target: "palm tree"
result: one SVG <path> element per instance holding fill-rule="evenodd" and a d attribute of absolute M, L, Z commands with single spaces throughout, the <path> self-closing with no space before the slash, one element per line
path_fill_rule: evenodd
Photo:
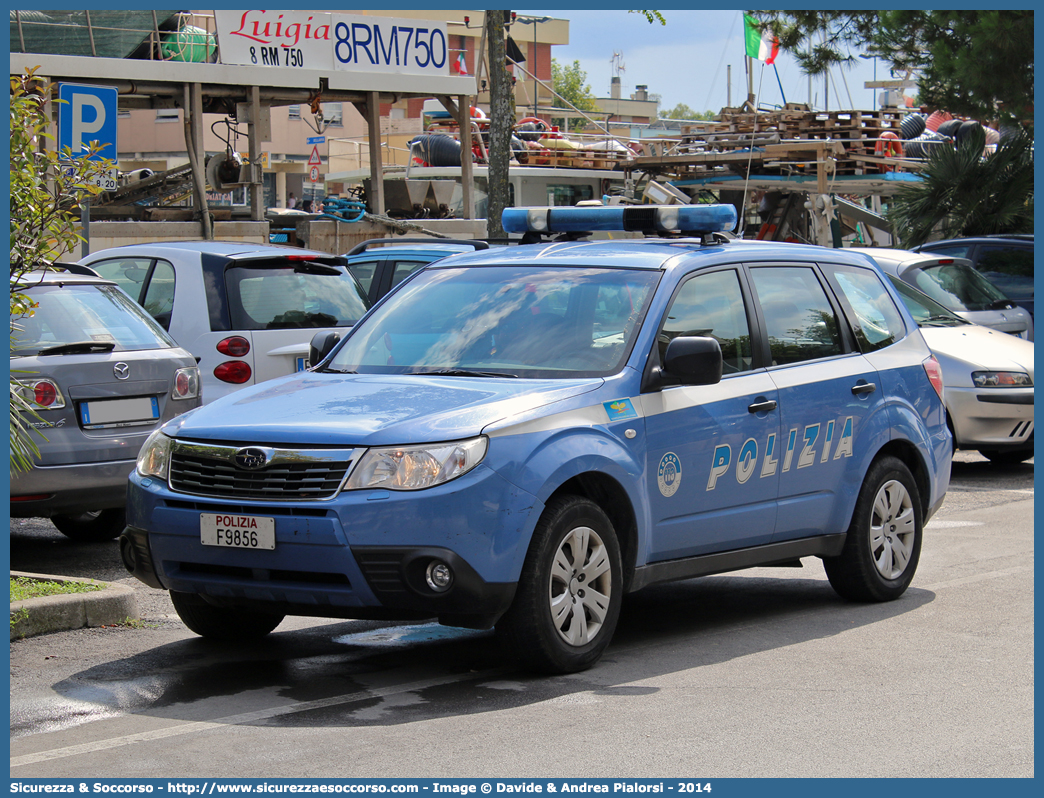
<path fill-rule="evenodd" d="M 1033 233 L 1033 141 L 1023 132 L 1015 132 L 999 144 L 995 152 L 984 156 L 985 134 L 981 128 L 976 128 L 953 148 L 942 143 L 933 147 L 919 183 L 903 188 L 891 201 L 887 215 L 903 247 L 910 248 L 934 239 L 997 233 Z"/>

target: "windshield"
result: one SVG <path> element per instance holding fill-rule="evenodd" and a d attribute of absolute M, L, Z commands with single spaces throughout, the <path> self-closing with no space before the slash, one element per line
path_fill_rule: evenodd
<path fill-rule="evenodd" d="M 112 285 L 67 284 L 63 285 L 42 285 L 28 290 L 28 296 L 38 304 L 32 316 L 11 317 L 12 331 L 11 356 L 33 356 L 52 349 L 56 355 L 63 352 L 130 351 L 171 348 L 177 345 L 143 309 L 118 288 Z"/>
<path fill-rule="evenodd" d="M 237 266 L 226 271 L 226 283 L 233 329 L 246 330 L 340 327 L 353 325 L 367 310 L 367 300 L 356 280 L 343 268 L 328 267 L 296 268 L 254 268 Z"/>
<path fill-rule="evenodd" d="M 963 263 L 949 263 L 925 267 L 911 272 L 916 287 L 941 304 L 953 311 L 978 311 L 998 309 L 1011 306 L 1009 298 L 971 267 Z"/>
<path fill-rule="evenodd" d="M 619 371 L 629 352 L 660 272 L 598 268 L 542 268 L 538 266 L 491 266 L 463 268 L 432 268 L 416 276 L 381 305 L 361 324 L 355 328 L 326 368 L 333 370 L 366 373 L 448 373 L 460 375 L 554 378 L 605 376 Z"/>
<path fill-rule="evenodd" d="M 890 278 L 894 286 L 919 327 L 952 326 L 964 325 L 970 323 L 957 316 L 934 300 L 897 278 Z"/>

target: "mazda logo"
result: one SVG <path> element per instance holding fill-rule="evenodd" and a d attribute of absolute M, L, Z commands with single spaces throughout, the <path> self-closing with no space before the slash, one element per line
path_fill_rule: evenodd
<path fill-rule="evenodd" d="M 121 362 L 117 362 L 113 368 L 114 376 L 120 380 L 125 380 L 129 378 L 130 374 L 128 364 Z"/>
<path fill-rule="evenodd" d="M 239 467 L 248 470 L 256 470 L 265 466 L 268 459 L 268 455 L 264 450 L 254 447 L 249 447 L 237 450 L 234 455 L 233 460 Z"/>

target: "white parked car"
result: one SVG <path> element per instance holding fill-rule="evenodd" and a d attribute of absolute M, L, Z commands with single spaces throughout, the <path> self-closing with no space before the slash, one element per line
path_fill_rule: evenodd
<path fill-rule="evenodd" d="M 320 331 L 350 328 L 370 306 L 363 290 L 347 268 L 345 257 L 293 247 L 224 242 L 191 241 L 131 245 L 94 252 L 79 262 L 115 282 L 143 306 L 179 343 L 199 360 L 204 403 L 252 384 L 305 369 L 311 338 Z"/>
<path fill-rule="evenodd" d="M 1033 405 L 1034 343 L 965 321 L 906 283 L 893 277 L 893 283 L 921 330 L 923 336 L 942 367 L 945 405 L 957 448 L 977 450 L 993 462 L 1010 464 L 1023 462 L 1033 456 L 1034 409 Z"/>
<path fill-rule="evenodd" d="M 1033 341 L 1033 316 L 973 268 L 970 260 L 935 253 L 883 248 L 852 248 L 872 257 L 888 276 L 896 277 L 927 295 L 945 308 L 968 321 Z"/>

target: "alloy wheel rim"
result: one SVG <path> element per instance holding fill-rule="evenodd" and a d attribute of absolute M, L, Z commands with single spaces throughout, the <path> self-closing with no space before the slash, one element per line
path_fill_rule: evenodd
<path fill-rule="evenodd" d="M 567 533 L 558 545 L 552 564 L 548 590 L 549 607 L 554 626 L 561 639 L 571 646 L 580 647 L 589 643 L 597 636 L 603 625 L 609 609 L 612 590 L 611 564 L 608 552 L 602 540 L 594 530 L 586 526 L 580 526 Z"/>
<path fill-rule="evenodd" d="M 905 486 L 897 480 L 890 480 L 882 486 L 875 497 L 870 525 L 870 550 L 877 570 L 885 579 L 894 580 L 902 576 L 910 563 L 916 539 L 916 519 L 912 498 Z"/>

